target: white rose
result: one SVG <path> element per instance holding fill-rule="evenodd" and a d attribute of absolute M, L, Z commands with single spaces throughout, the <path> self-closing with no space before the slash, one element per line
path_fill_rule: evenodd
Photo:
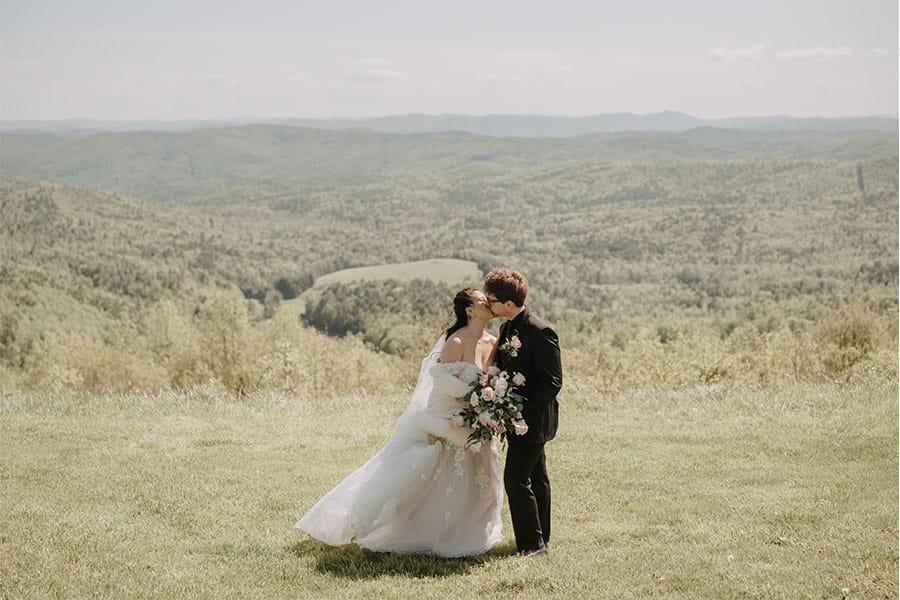
<path fill-rule="evenodd" d="M 478 415 L 478 418 L 479 422 L 485 425 L 488 425 L 492 419 L 490 413 L 486 411 L 484 411 Z"/>
<path fill-rule="evenodd" d="M 505 395 L 507 391 L 508 387 L 508 381 L 502 378 L 498 378 L 494 386 L 496 394 L 501 397 Z"/>
<path fill-rule="evenodd" d="M 517 372 L 512 378 L 512 380 L 513 384 L 517 386 L 521 386 L 525 383 L 526 379 L 525 378 L 522 374 Z"/>
<path fill-rule="evenodd" d="M 479 403 L 479 398 L 477 393 L 476 392 L 472 392 L 469 402 L 472 407 L 477 407 Z"/>
<path fill-rule="evenodd" d="M 528 425 L 523 421 L 516 421 L 513 423 L 516 435 L 520 436 L 526 434 L 528 430 Z"/>

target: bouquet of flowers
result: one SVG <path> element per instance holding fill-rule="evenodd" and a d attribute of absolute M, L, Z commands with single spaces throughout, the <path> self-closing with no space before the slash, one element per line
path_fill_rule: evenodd
<path fill-rule="evenodd" d="M 525 383 L 525 377 L 519 373 L 515 373 L 511 376 L 506 372 L 492 366 L 486 374 L 482 374 L 474 383 L 469 394 L 460 398 L 465 404 L 464 408 L 451 419 L 455 426 L 468 425 L 474 431 L 468 436 L 466 447 L 475 451 L 479 450 L 482 442 L 492 439 L 495 435 L 504 439 L 507 432 L 523 436 L 529 429 L 522 416 L 524 398 L 514 390 Z"/>

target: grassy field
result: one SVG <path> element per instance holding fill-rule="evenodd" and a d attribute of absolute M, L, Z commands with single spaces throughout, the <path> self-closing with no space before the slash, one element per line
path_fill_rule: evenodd
<path fill-rule="evenodd" d="M 316 499 L 378 449 L 407 400 L 403 397 L 358 397 L 308 402 L 268 394 L 235 399 L 205 389 L 154 396 L 6 396 L 0 405 L 0 598 L 477 598 L 508 596 L 524 598 L 893 598 L 898 590 L 898 474 L 897 385 L 890 382 L 853 385 L 801 385 L 777 390 L 737 391 L 705 387 L 678 392 L 644 390 L 611 396 L 564 395 L 560 436 L 547 449 L 554 489 L 554 536 L 549 557 L 526 559 L 515 556 L 507 518 L 504 544 L 484 556 L 456 560 L 372 553 L 352 547 L 330 549 L 291 527 Z"/>
<path fill-rule="evenodd" d="M 376 281 L 387 280 L 410 281 L 420 279 L 446 283 L 452 285 L 479 285 L 484 277 L 475 262 L 457 259 L 442 258 L 366 267 L 350 268 L 328 273 L 316 279 L 314 285 L 296 298 L 283 302 L 294 314 L 302 314 L 307 303 L 316 301 L 324 287 L 339 283 L 349 283 L 361 281 Z"/>
<path fill-rule="evenodd" d="M 391 279 L 402 281 L 410 281 L 416 279 L 427 279 L 450 284 L 459 284 L 463 282 L 481 282 L 482 274 L 475 262 L 456 259 L 443 258 L 367 267 L 350 268 L 326 274 L 316 280 L 314 287 L 323 287 L 337 283 L 348 283 L 356 281 L 382 280 Z"/>

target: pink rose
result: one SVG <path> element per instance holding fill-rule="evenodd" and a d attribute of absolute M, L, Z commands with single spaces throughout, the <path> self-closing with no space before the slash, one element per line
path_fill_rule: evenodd
<path fill-rule="evenodd" d="M 485 400 L 489 402 L 493 399 L 495 394 L 494 390 L 490 387 L 484 387 L 481 392 L 481 396 Z"/>
<path fill-rule="evenodd" d="M 487 385 L 488 381 L 488 375 L 486 374 L 482 374 L 479 379 L 479 384 L 483 386 Z"/>
<path fill-rule="evenodd" d="M 515 350 L 519 350 L 522 346 L 522 344 L 518 337 L 518 336 L 513 335 L 510 339 L 510 344 Z"/>

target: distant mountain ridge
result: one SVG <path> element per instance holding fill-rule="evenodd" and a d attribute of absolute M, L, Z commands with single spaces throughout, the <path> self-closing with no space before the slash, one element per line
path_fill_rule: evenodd
<path fill-rule="evenodd" d="M 567 161 L 618 161 L 778 159 L 801 160 L 861 160 L 882 156 L 896 156 L 897 135 L 873 131 L 743 131 L 702 127 L 683 132 L 626 132 L 598 133 L 571 138 L 509 138 L 457 132 L 422 133 L 401 135 L 364 130 L 325 130 L 292 126 L 255 125 L 239 127 L 171 132 L 0 132 L 0 175 L 49 181 L 72 183 L 159 200 L 172 200 L 200 194 L 242 181 L 253 182 L 254 189 L 266 181 L 339 178 L 343 183 L 380 180 L 393 173 L 451 170 L 476 165 L 482 168 L 540 167 Z"/>
<path fill-rule="evenodd" d="M 357 119 L 248 118 L 198 120 L 173 120 L 105 121 L 88 119 L 9 121 L 0 121 L 0 131 L 16 131 L 29 130 L 46 132 L 101 131 L 184 131 L 258 124 L 269 125 L 285 125 L 327 130 L 362 129 L 395 134 L 462 132 L 499 137 L 556 138 L 570 138 L 597 133 L 624 132 L 682 132 L 701 127 L 746 130 L 793 130 L 872 131 L 896 134 L 898 130 L 898 118 L 894 116 L 841 117 L 831 118 L 816 117 L 804 118 L 781 115 L 714 119 L 701 119 L 678 111 L 666 111 L 657 113 L 610 113 L 578 117 L 500 114 L 480 115 L 448 114 L 409 114 Z"/>

